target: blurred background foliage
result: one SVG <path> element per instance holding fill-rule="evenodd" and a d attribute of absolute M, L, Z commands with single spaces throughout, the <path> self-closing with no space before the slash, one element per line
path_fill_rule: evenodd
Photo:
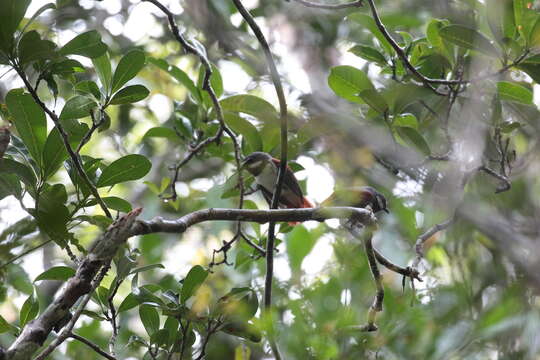
<path fill-rule="evenodd" d="M 457 214 L 455 224 L 427 239 L 420 270 L 424 282 L 403 288 L 401 275 L 384 270 L 384 311 L 377 317 L 378 332 L 356 332 L 350 328 L 364 323 L 376 289 L 361 245 L 333 222 L 279 227 L 274 290 L 277 341 L 285 359 L 540 359 L 539 244 L 538 119 L 540 67 L 540 3 L 520 0 L 447 0 L 376 1 L 381 19 L 422 75 L 433 78 L 473 78 L 495 72 L 524 55 L 519 64 L 463 87 L 456 97 L 436 95 L 411 76 L 373 24 L 369 7 L 329 11 L 305 7 L 294 1 L 244 1 L 267 36 L 285 87 L 290 112 L 289 159 L 309 198 L 320 204 L 336 187 L 372 185 L 388 197 L 390 214 L 380 216 L 374 246 L 395 263 L 407 267 L 415 258 L 415 241 L 426 229 Z M 96 183 L 110 164 L 131 154 L 141 154 L 152 163 L 149 171 L 98 188 L 114 215 L 144 206 L 143 218 L 176 218 L 201 208 L 237 206 L 233 145 L 228 136 L 209 146 L 180 170 L 175 189 L 179 197 L 170 200 L 174 167 L 193 145 L 216 132 L 217 126 L 211 103 L 202 90 L 202 71 L 198 57 L 184 54 L 162 14 L 149 3 L 125 0 L 85 1 L 57 0 L 56 9 L 45 11 L 24 30 L 33 31 L 60 47 L 86 31 L 97 30 L 114 68 L 136 48 L 146 56 L 132 84 L 143 85 L 150 93 L 134 91 L 143 98 L 106 107 L 107 118 L 81 151 L 87 172 Z M 215 332 L 206 346 L 206 359 L 270 359 L 267 342 L 256 342 L 260 329 L 268 329 L 257 307 L 263 293 L 265 262 L 242 240 L 227 251 L 228 264 L 208 266 L 221 260 L 224 253 L 213 253 L 234 235 L 235 223 L 209 222 L 195 226 L 182 235 L 151 234 L 129 240 L 74 331 L 106 350 L 111 335 L 109 294 L 117 287 L 112 303 L 118 312 L 119 331 L 114 348 L 118 358 L 166 358 L 167 352 L 151 355 L 148 350 L 173 346 L 162 338 L 177 336 L 187 358 L 197 358 L 208 331 L 206 320 L 222 314 L 225 295 L 236 296 L 249 308 L 234 314 L 255 328 Z M 12 138 L 4 158 L 18 161 L 37 174 L 35 184 L 2 168 L 0 194 L 0 343 L 8 347 L 24 324 L 47 306 L 63 282 L 34 280 L 47 268 L 62 266 L 75 267 L 73 261 L 110 222 L 66 162 L 46 176 L 30 156 L 20 128 L 11 126 Z M 260 149 L 279 157 L 277 103 L 260 47 L 231 1 L 186 0 L 166 2 L 187 39 L 203 46 L 216 71 L 211 82 L 228 114 L 225 121 L 241 139 L 243 156 Z M 51 76 L 38 89 L 39 96 L 59 115 L 67 101 L 82 92 L 75 86 L 86 80 L 98 82 L 96 56 L 72 56 L 84 69 Z M 15 117 L 7 92 L 25 86 L 4 58 L 0 65 L 3 126 Z M 442 28 L 450 24 L 476 29 L 489 39 L 487 45 L 460 46 L 441 34 Z M 51 358 L 99 359 L 99 355 L 71 338 L 66 348 L 56 352 Z M 181 311 L 181 329 L 163 309 L 142 303 L 178 303 L 191 281 L 194 285 Z M 266 226 L 245 223 L 245 234 L 255 243 L 265 245 Z M 487 163 L 511 182 L 511 189 L 495 194 L 504 181 L 476 168 Z M 62 235 L 46 226 L 48 220 L 69 209 Z M 267 208 L 261 196 L 254 193 L 244 204 L 246 208 Z M 32 83 L 42 74 L 38 60 L 25 69 Z M 20 29 L 43 3 L 33 0 Z M 84 114 L 75 122 L 87 130 L 92 126 L 92 119 Z M 439 154 L 451 154 L 448 161 L 424 160 Z M 38 214 L 36 199 L 51 206 Z M 70 271 L 60 268 L 57 280 L 69 276 Z M 362 93 L 364 85 L 379 95 Z M 449 91 L 448 85 L 434 85 L 440 91 Z M 498 56 L 485 55 L 495 48 Z"/>

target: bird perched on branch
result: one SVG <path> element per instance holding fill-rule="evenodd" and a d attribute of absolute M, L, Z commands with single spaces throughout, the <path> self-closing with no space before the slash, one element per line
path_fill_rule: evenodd
<path fill-rule="evenodd" d="M 385 197 L 375 189 L 369 186 L 362 186 L 364 187 L 348 188 L 337 190 L 329 197 L 322 202 L 321 206 L 325 207 L 332 206 L 346 206 L 362 208 L 369 208 L 375 213 L 382 211 L 389 213 L 387 206 L 387 201 Z"/>
<path fill-rule="evenodd" d="M 242 167 L 254 176 L 257 185 L 257 189 L 261 191 L 266 201 L 271 205 L 272 197 L 278 174 L 280 165 L 280 160 L 273 158 L 270 154 L 263 152 L 254 152 L 247 156 L 242 163 Z M 313 206 L 309 200 L 305 198 L 292 170 L 287 166 L 283 181 L 281 192 L 278 203 L 278 207 L 283 208 L 312 208 Z"/>

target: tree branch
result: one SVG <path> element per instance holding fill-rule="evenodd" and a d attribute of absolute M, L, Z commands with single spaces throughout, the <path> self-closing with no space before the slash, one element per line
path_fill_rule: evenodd
<path fill-rule="evenodd" d="M 316 3 L 304 0 L 293 0 L 307 7 L 314 8 L 316 8 L 328 10 L 337 10 L 356 7 L 362 7 L 363 5 L 363 0 L 356 1 L 348 3 L 342 4 L 326 4 Z"/>
<path fill-rule="evenodd" d="M 375 320 L 377 312 L 381 312 L 383 308 L 384 290 L 382 282 L 382 278 L 380 272 L 378 268 L 375 254 L 374 249 L 372 243 L 372 238 L 373 234 L 370 229 L 366 229 L 366 233 L 363 240 L 365 250 L 371 272 L 376 285 L 376 295 L 372 304 L 368 312 L 368 322 L 365 329 L 367 331 L 375 331 L 379 328 L 375 325 Z"/>
<path fill-rule="evenodd" d="M 452 225 L 455 220 L 455 216 L 454 216 L 440 223 L 436 224 L 419 236 L 416 242 L 415 249 L 417 255 L 413 263 L 413 268 L 416 269 L 421 260 L 424 256 L 424 245 L 427 240 L 434 235 L 439 232 L 446 229 Z"/>
<path fill-rule="evenodd" d="M 90 248 L 87 255 L 81 262 L 74 277 L 70 278 L 65 287 L 50 305 L 35 319 L 27 324 L 23 330 L 7 351 L 6 355 L 9 360 L 29 359 L 45 341 L 52 330 L 68 317 L 70 308 L 82 297 L 92 291 L 92 281 L 103 266 L 107 265 L 118 249 L 131 235 L 131 230 L 142 209 L 134 210 L 113 223 L 101 236 L 97 238 Z"/>
<path fill-rule="evenodd" d="M 287 222 L 292 221 L 301 222 L 313 220 L 321 222 L 328 219 L 338 218 L 345 219 L 354 217 L 356 221 L 366 225 L 375 222 L 376 220 L 371 211 L 362 208 L 346 207 L 326 207 L 324 208 L 306 208 L 261 210 L 218 208 L 214 208 L 199 210 L 185 215 L 175 220 L 168 220 L 158 217 L 152 220 L 148 221 L 139 220 L 134 223 L 130 231 L 130 236 L 141 235 L 160 232 L 167 233 L 183 233 L 190 227 L 199 223 L 207 221 L 218 221 L 220 220 L 265 223 L 272 222 Z"/>
<path fill-rule="evenodd" d="M 39 97 L 37 93 L 28 80 L 22 68 L 18 64 L 13 64 L 13 67 L 24 83 L 26 88 L 33 98 L 36 103 L 38 104 L 54 123 L 60 134 L 64 145 L 79 174 L 102 209 L 106 216 L 112 219 L 112 215 L 101 198 L 97 189 L 91 181 L 84 170 L 79 157 L 74 151 L 69 142 L 68 134 L 66 132 L 63 128 L 58 117 L 55 112 L 51 111 Z"/>
<path fill-rule="evenodd" d="M 288 139 L 287 135 L 288 129 L 288 116 L 287 105 L 280 77 L 275 64 L 273 58 L 270 48 L 261 30 L 249 12 L 245 8 L 240 0 L 232 0 L 239 12 L 252 30 L 261 46 L 264 53 L 274 87 L 278 98 L 280 110 L 280 136 L 281 140 L 280 153 L 280 164 L 276 184 L 274 189 L 270 209 L 277 209 L 287 165 L 288 153 Z M 268 311 L 271 306 L 271 299 L 273 275 L 273 256 L 275 240 L 275 222 L 270 222 L 268 232 L 268 237 L 266 251 L 266 271 L 264 301 L 265 307 Z M 270 338 L 270 344 L 276 360 L 281 359 L 277 346 L 274 341 Z"/>
<path fill-rule="evenodd" d="M 89 340 L 85 338 L 74 333 L 70 333 L 69 336 L 70 337 L 83 343 L 92 349 L 103 357 L 110 360 L 117 360 L 115 357 L 107 353 L 100 348 L 100 347 Z"/>
<path fill-rule="evenodd" d="M 224 132 L 230 137 L 233 143 L 235 155 L 235 160 L 237 168 L 239 179 L 240 194 L 239 207 L 242 207 L 244 190 L 240 154 L 240 148 L 235 134 L 227 126 L 224 120 L 222 108 L 211 84 L 210 79 L 213 72 L 211 65 L 205 54 L 185 40 L 181 33 L 174 19 L 173 13 L 157 0 L 142 0 L 151 3 L 157 7 L 167 16 L 168 22 L 174 37 L 180 44 L 185 51 L 198 57 L 201 63 L 205 69 L 205 73 L 203 81 L 203 88 L 208 94 L 211 99 L 219 124 L 219 128 L 214 136 L 207 138 L 189 151 L 185 158 L 175 167 L 175 175 L 171 184 L 172 194 L 171 198 L 175 200 L 177 196 L 175 186 L 175 184 L 178 179 L 180 168 L 190 161 L 192 157 L 209 144 L 213 142 L 218 142 Z"/>

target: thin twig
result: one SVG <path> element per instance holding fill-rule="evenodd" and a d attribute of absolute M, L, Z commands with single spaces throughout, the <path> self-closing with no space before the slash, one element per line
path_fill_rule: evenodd
<path fill-rule="evenodd" d="M 67 336 L 69 337 L 79 341 L 86 345 L 105 358 L 111 360 L 117 360 L 117 358 L 107 353 L 100 348 L 100 347 L 89 340 L 83 337 L 72 332 Z"/>
<path fill-rule="evenodd" d="M 372 12 L 373 18 L 378 28 L 402 61 L 406 68 L 427 87 L 439 95 L 447 96 L 447 93 L 443 93 L 434 88 L 431 84 L 448 85 L 452 85 L 467 84 L 500 75 L 522 62 L 529 53 L 528 49 L 511 63 L 504 66 L 500 69 L 492 73 L 481 75 L 468 80 L 464 80 L 460 78 L 451 80 L 443 79 L 436 79 L 427 77 L 420 73 L 410 62 L 405 51 L 392 37 L 381 20 L 373 0 L 367 0 Z"/>
<path fill-rule="evenodd" d="M 482 171 L 496 178 L 501 181 L 502 184 L 496 189 L 495 193 L 500 193 L 509 190 L 511 187 L 511 183 L 509 179 L 505 176 L 498 173 L 487 166 L 483 165 L 478 168 L 479 171 Z"/>
<path fill-rule="evenodd" d="M 31 248 L 16 256 L 12 258 L 6 262 L 0 265 L 0 270 L 7 266 L 7 265 L 11 264 L 21 258 L 38 249 L 44 246 L 52 241 L 52 239 L 49 239 L 36 246 Z"/>
<path fill-rule="evenodd" d="M 288 121 L 287 104 L 282 85 L 279 73 L 276 66 L 269 46 L 261 30 L 249 12 L 243 5 L 241 0 L 232 0 L 238 10 L 253 32 L 261 46 L 264 53 L 271 77 L 278 99 L 280 110 L 280 164 L 276 184 L 274 189 L 270 209 L 276 209 L 278 205 L 284 178 L 287 166 L 288 152 L 288 140 L 287 136 L 288 128 Z M 268 235 L 266 251 L 266 270 L 264 300 L 265 308 L 270 311 L 271 305 L 273 275 L 275 236 L 275 222 L 270 222 L 268 231 Z M 276 360 L 282 359 L 274 339 L 270 335 L 269 342 Z"/>
<path fill-rule="evenodd" d="M 293 0 L 307 7 L 323 9 L 328 10 L 338 10 L 342 9 L 358 7 L 362 7 L 363 5 L 363 0 L 356 1 L 348 3 L 340 4 L 326 4 L 316 3 L 304 0 Z"/>
<path fill-rule="evenodd" d="M 448 227 L 452 225 L 455 220 L 455 216 L 452 217 L 440 223 L 436 224 L 419 236 L 416 242 L 415 249 L 417 255 L 413 263 L 412 268 L 416 269 L 421 260 L 424 256 L 424 243 L 431 237 L 437 233 L 448 228 Z"/>
<path fill-rule="evenodd" d="M 79 157 L 74 151 L 69 142 L 68 134 L 66 132 L 63 128 L 58 117 L 54 111 L 50 110 L 40 98 L 37 93 L 28 80 L 22 68 L 14 62 L 13 67 L 24 83 L 26 88 L 33 98 L 36 103 L 46 112 L 57 128 L 61 136 L 64 145 L 79 174 L 102 209 L 106 216 L 112 219 L 112 215 L 101 198 L 97 189 L 91 181 L 84 170 Z"/>
<path fill-rule="evenodd" d="M 366 233 L 363 240 L 365 250 L 371 272 L 376 285 L 376 295 L 372 304 L 368 312 L 368 320 L 367 324 L 366 331 L 375 331 L 379 328 L 375 325 L 375 320 L 377 312 L 381 312 L 383 308 L 384 290 L 382 282 L 382 278 L 380 272 L 378 268 L 375 254 L 374 249 L 372 243 L 372 238 L 373 234 L 370 229 L 366 229 Z"/>
<path fill-rule="evenodd" d="M 216 94 L 211 84 L 210 79 L 213 72 L 211 65 L 204 53 L 184 39 L 174 19 L 173 13 L 166 7 L 157 0 L 142 0 L 151 3 L 157 7 L 167 16 L 168 22 L 174 37 L 180 44 L 185 51 L 198 57 L 205 70 L 202 86 L 211 99 L 216 116 L 220 126 L 214 136 L 207 138 L 203 141 L 199 142 L 197 146 L 191 149 L 182 161 L 175 166 L 175 175 L 171 185 L 172 194 L 170 198 L 175 201 L 177 196 L 175 185 L 178 180 L 179 172 L 180 168 L 190 161 L 193 156 L 194 156 L 210 143 L 219 141 L 224 131 L 230 137 L 233 143 L 235 155 L 235 160 L 237 168 L 239 180 L 240 194 L 239 206 L 241 209 L 243 202 L 244 190 L 242 173 L 240 155 L 240 147 L 235 134 L 228 127 L 225 122 L 222 109 Z"/>
<path fill-rule="evenodd" d="M 50 354 L 72 334 L 72 331 L 78 319 L 79 319 L 87 304 L 91 298 L 93 293 L 103 278 L 106 274 L 110 265 L 104 265 L 100 271 L 98 275 L 94 280 L 92 284 L 90 292 L 83 297 L 78 307 L 78 308 L 60 334 L 37 356 L 36 356 L 34 360 L 43 360 Z"/>

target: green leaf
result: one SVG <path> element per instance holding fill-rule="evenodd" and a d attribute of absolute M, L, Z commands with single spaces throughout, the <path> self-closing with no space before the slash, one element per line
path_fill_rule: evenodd
<path fill-rule="evenodd" d="M 147 271 L 158 268 L 161 269 L 165 269 L 164 265 L 160 264 L 151 264 L 149 265 L 141 266 L 134 269 L 130 271 L 129 275 L 141 272 Z"/>
<path fill-rule="evenodd" d="M 131 309 L 137 306 L 139 303 L 136 296 L 132 293 L 130 293 L 123 300 L 118 308 L 118 313 L 120 313 Z"/>
<path fill-rule="evenodd" d="M 257 296 L 254 290 L 248 287 L 241 288 L 234 288 L 227 294 L 218 300 L 216 312 L 224 317 L 227 322 L 231 321 L 236 322 L 246 322 L 254 317 L 258 309 L 259 305 Z"/>
<path fill-rule="evenodd" d="M 118 159 L 105 168 L 98 180 L 97 185 L 99 187 L 111 186 L 123 182 L 140 179 L 146 175 L 150 171 L 152 164 L 145 156 L 136 154 L 131 154 Z"/>
<path fill-rule="evenodd" d="M 501 132 L 506 133 L 511 133 L 512 131 L 521 127 L 521 124 L 518 122 L 507 122 L 509 123 L 504 123 L 501 127 Z"/>
<path fill-rule="evenodd" d="M 62 55 L 71 55 L 69 54 L 79 55 L 94 59 L 99 57 L 105 54 L 107 50 L 107 45 L 101 41 L 101 36 L 96 30 L 92 30 L 81 34 L 77 36 L 71 40 L 60 49 L 59 52 Z"/>
<path fill-rule="evenodd" d="M 453 25 L 446 26 L 440 29 L 439 32 L 441 36 L 448 41 L 459 46 L 467 49 L 479 51 L 487 55 L 497 57 L 500 55 L 498 51 L 488 38 L 476 30 L 462 25 L 457 25 L 453 24 Z"/>
<path fill-rule="evenodd" d="M 181 292 L 181 302 L 183 303 L 190 298 L 204 281 L 208 275 L 208 273 L 201 265 L 197 265 L 192 267 L 183 281 L 183 284 Z"/>
<path fill-rule="evenodd" d="M 540 84 L 540 64 L 524 63 L 523 63 L 516 67 L 518 68 L 526 73 L 538 84 Z"/>
<path fill-rule="evenodd" d="M 70 74 L 84 72 L 85 70 L 84 66 L 79 62 L 75 60 L 66 58 L 53 63 L 50 68 L 50 72 L 53 74 L 62 75 L 67 76 L 65 75 L 72 75 Z"/>
<path fill-rule="evenodd" d="M 450 49 L 450 45 L 441 37 L 440 33 L 440 29 L 448 25 L 450 23 L 446 20 L 432 19 L 428 25 L 426 31 L 426 37 L 433 47 L 449 61 L 452 62 L 453 60 L 453 55 Z"/>
<path fill-rule="evenodd" d="M 487 20 L 491 30 L 497 41 L 502 44 L 504 39 L 513 39 L 515 35 L 516 31 L 515 21 L 513 9 L 513 0 L 487 0 L 486 5 Z"/>
<path fill-rule="evenodd" d="M 43 150 L 47 137 L 45 113 L 38 104 L 36 104 L 30 94 L 24 93 L 17 89 L 13 89 L 6 96 L 6 102 L 16 128 L 22 140 L 26 146 L 30 154 L 39 166 L 42 164 Z"/>
<path fill-rule="evenodd" d="M 273 105 L 261 98 L 253 95 L 243 94 L 245 95 L 236 95 L 228 97 L 220 101 L 221 106 L 225 111 L 245 113 L 254 117 L 262 121 L 267 121 L 271 123 L 275 123 L 279 117 Z"/>
<path fill-rule="evenodd" d="M 149 95 L 149 90 L 145 86 L 141 85 L 132 85 L 124 88 L 117 92 L 113 97 L 110 102 L 110 104 L 116 105 L 120 104 L 124 104 L 137 102 L 145 98 Z"/>
<path fill-rule="evenodd" d="M 297 225 L 287 236 L 286 240 L 287 248 L 287 252 L 290 262 L 291 269 L 294 271 L 299 271 L 302 263 L 305 257 L 310 253 L 313 248 L 315 244 L 317 239 L 313 237 L 309 231 L 305 227 L 301 225 Z"/>
<path fill-rule="evenodd" d="M 387 54 L 393 54 L 393 48 L 378 28 L 375 22 L 372 17 L 365 14 L 360 13 L 356 12 L 351 14 L 347 18 L 361 25 L 365 29 L 371 32 L 376 38 L 379 42 L 380 46 L 384 49 Z"/>
<path fill-rule="evenodd" d="M 32 188 L 36 186 L 37 179 L 36 178 L 30 167 L 11 159 L 5 158 L 0 161 L 0 173 L 4 172 L 9 174 L 13 174 L 17 175 L 19 180 L 20 180 L 28 187 Z"/>
<path fill-rule="evenodd" d="M 104 89 L 106 94 L 109 94 L 111 89 L 112 74 L 111 63 L 106 51 L 104 54 L 96 58 L 92 58 L 92 62 L 94 66 L 96 72 Z"/>
<path fill-rule="evenodd" d="M 165 138 L 171 140 L 179 140 L 178 136 L 174 130 L 166 127 L 153 127 L 147 131 L 143 137 L 143 139 L 154 137 L 159 138 Z"/>
<path fill-rule="evenodd" d="M 262 140 L 258 131 L 256 127 L 247 120 L 241 117 L 236 114 L 226 111 L 224 114 L 225 123 L 235 132 L 242 135 L 247 142 L 250 147 L 251 152 L 258 151 L 262 151 Z"/>
<path fill-rule="evenodd" d="M 108 208 L 122 212 L 127 213 L 131 211 L 132 207 L 130 203 L 122 198 L 112 196 L 110 197 L 103 197 L 102 199 Z"/>
<path fill-rule="evenodd" d="M 262 338 L 262 333 L 257 327 L 250 323 L 236 322 L 232 322 L 224 325 L 220 330 L 231 335 L 243 338 L 249 340 L 253 342 L 260 342 Z"/>
<path fill-rule="evenodd" d="M 19 55 L 19 60 L 20 64 L 24 66 L 26 64 L 33 61 L 40 60 L 46 60 L 52 58 L 54 55 L 54 51 L 56 46 L 53 42 L 46 40 L 42 40 L 39 35 L 37 31 L 33 30 L 28 32 L 23 35 L 21 39 L 18 47 Z"/>
<path fill-rule="evenodd" d="M 358 95 L 365 90 L 374 89 L 374 87 L 367 75 L 362 71 L 351 66 L 337 66 L 332 68 L 328 80 L 328 84 L 335 94 L 347 100 L 357 103 L 364 103 Z"/>
<path fill-rule="evenodd" d="M 387 63 L 385 56 L 380 52 L 376 49 L 372 47 L 364 45 L 356 45 L 347 51 L 350 52 L 357 56 L 358 56 L 368 61 L 373 62 L 380 65 L 386 65 Z"/>
<path fill-rule="evenodd" d="M 8 196 L 13 195 L 17 198 L 21 200 L 22 191 L 19 180 L 15 174 L 4 173 L 0 172 L 0 200 L 1 200 Z"/>
<path fill-rule="evenodd" d="M 223 93 L 223 81 L 219 69 L 213 64 L 211 64 L 212 74 L 210 78 L 210 83 L 218 99 Z M 206 91 L 207 90 L 203 90 L 203 82 L 206 71 L 205 67 L 202 64 L 199 68 L 198 82 L 197 84 L 202 94 L 206 94 L 205 97 L 208 97 L 208 102 L 210 99 Z"/>
<path fill-rule="evenodd" d="M 40 7 L 31 17 L 26 23 L 21 31 L 21 33 L 25 33 L 26 29 L 32 24 L 34 20 L 47 10 L 52 9 L 50 10 L 56 9 L 56 7 L 53 3 L 49 3 Z"/>
<path fill-rule="evenodd" d="M 401 114 L 396 116 L 393 121 L 392 124 L 393 126 L 402 127 L 409 127 L 418 130 L 418 121 L 415 115 L 408 113 L 404 113 L 406 114 Z"/>
<path fill-rule="evenodd" d="M 92 110 L 97 107 L 96 100 L 90 97 L 83 95 L 76 95 L 68 100 L 64 106 L 61 112 L 60 116 L 60 120 L 77 119 L 85 117 L 90 116 Z"/>
<path fill-rule="evenodd" d="M 143 67 L 145 63 L 145 55 L 143 51 L 137 50 L 132 50 L 122 57 L 117 66 L 112 79 L 112 93 L 114 93 L 130 80 L 135 77 L 138 73 Z"/>
<path fill-rule="evenodd" d="M 429 146 L 426 141 L 418 131 L 411 127 L 396 127 L 396 129 L 401 138 L 408 144 L 415 147 L 425 155 L 430 155 L 431 153 Z"/>
<path fill-rule="evenodd" d="M 74 276 L 76 272 L 73 268 L 66 266 L 57 266 L 48 269 L 37 276 L 34 282 L 42 280 L 61 280 L 65 281 Z"/>
<path fill-rule="evenodd" d="M 195 84 L 188 75 L 184 71 L 173 65 L 169 65 L 165 60 L 161 59 L 156 59 L 149 56 L 148 62 L 167 72 L 177 81 L 185 86 L 198 103 L 201 101 L 201 94 L 199 90 Z"/>
<path fill-rule="evenodd" d="M 20 311 L 20 327 L 22 328 L 30 321 L 37 317 L 39 310 L 39 304 L 37 300 L 34 295 L 30 295 L 23 304 Z"/>
<path fill-rule="evenodd" d="M 388 109 L 388 105 L 386 101 L 382 95 L 378 91 L 374 89 L 368 89 L 362 91 L 358 94 L 360 98 L 374 110 L 380 114 L 386 113 Z"/>
<path fill-rule="evenodd" d="M 49 133 L 44 147 L 43 156 L 43 164 L 44 178 L 47 179 L 56 172 L 61 165 L 64 160 L 68 158 L 68 153 L 65 147 L 59 131 L 56 127 Z"/>
<path fill-rule="evenodd" d="M 530 34 L 529 35 L 529 45 L 534 48 L 540 48 L 540 15 L 538 15 L 535 23 L 531 30 Z"/>
<path fill-rule="evenodd" d="M 31 0 L 2 0 L 0 3 L 0 49 L 10 54 L 13 47 L 13 36 L 25 14 Z"/>
<path fill-rule="evenodd" d="M 100 100 L 101 98 L 101 93 L 96 83 L 92 81 L 85 80 L 80 82 L 75 85 L 75 91 L 76 91 L 82 94 L 85 94 L 93 96 L 96 100 Z"/>
<path fill-rule="evenodd" d="M 139 308 L 139 315 L 144 327 L 145 327 L 146 331 L 150 336 L 155 333 L 159 330 L 160 322 L 158 311 L 152 306 L 143 304 Z"/>
<path fill-rule="evenodd" d="M 497 89 L 499 97 L 502 100 L 511 101 L 529 105 L 532 104 L 533 98 L 533 93 L 528 89 L 518 84 L 510 82 L 505 81 L 501 81 L 497 83 Z"/>
<path fill-rule="evenodd" d="M 0 334 L 7 332 L 11 330 L 12 330 L 12 326 L 0 315 Z"/>
<path fill-rule="evenodd" d="M 39 205 L 36 218 L 40 229 L 49 235 L 55 242 L 61 246 L 65 246 L 65 240 L 68 236 L 67 225 L 68 220 L 70 220 L 70 214 L 65 204 L 67 200 L 67 193 L 63 184 L 56 184 L 52 186 L 48 186 L 40 193 L 39 200 Z"/>

